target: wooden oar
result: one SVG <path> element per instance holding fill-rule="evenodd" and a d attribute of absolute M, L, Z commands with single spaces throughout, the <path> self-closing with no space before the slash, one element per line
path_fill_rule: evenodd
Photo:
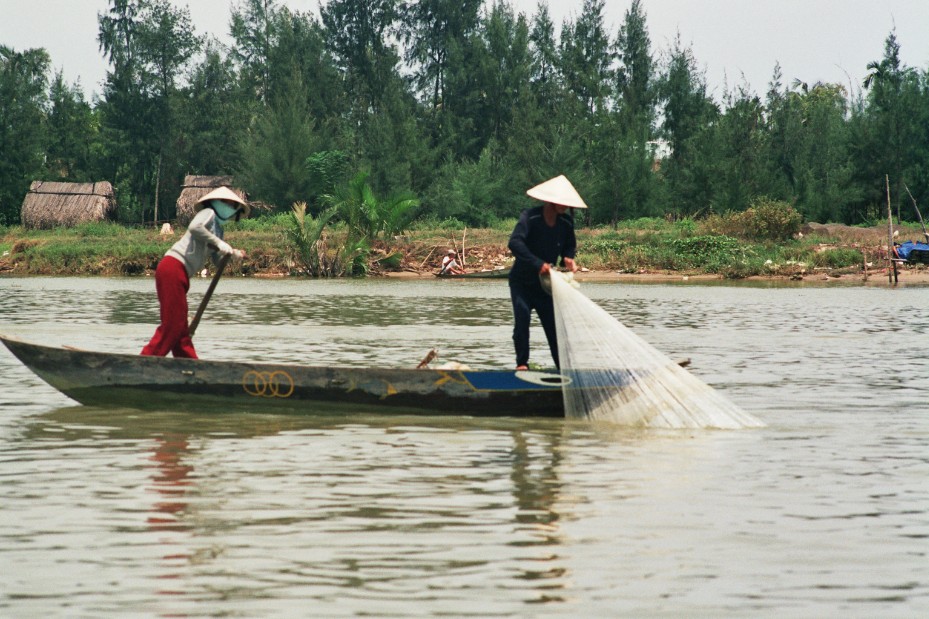
<path fill-rule="evenodd" d="M 193 336 L 200 321 L 206 307 L 215 289 L 227 263 L 231 257 L 231 254 L 227 254 L 221 257 L 217 270 L 204 296 L 190 325 L 189 330 L 190 336 Z"/>

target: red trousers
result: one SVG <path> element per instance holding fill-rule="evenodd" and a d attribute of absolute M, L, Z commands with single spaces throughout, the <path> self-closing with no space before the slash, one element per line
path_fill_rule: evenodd
<path fill-rule="evenodd" d="M 156 290 L 160 306 L 160 324 L 150 341 L 141 351 L 141 355 L 156 356 L 166 356 L 170 351 L 175 357 L 198 358 L 189 331 L 187 293 L 189 289 L 189 278 L 183 264 L 173 257 L 165 256 L 158 264 L 155 275 Z"/>

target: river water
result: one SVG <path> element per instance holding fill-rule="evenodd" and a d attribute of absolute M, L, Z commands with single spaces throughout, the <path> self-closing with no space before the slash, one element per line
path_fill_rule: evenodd
<path fill-rule="evenodd" d="M 5 351 L 0 354 L 0 617 L 81 616 L 671 617 L 686 616 L 916 617 L 929 615 L 929 288 L 586 284 L 580 289 L 658 349 L 673 357 L 691 357 L 691 371 L 768 425 L 760 430 L 641 431 L 566 421 L 353 415 L 306 417 L 237 413 L 206 415 L 79 407 L 40 381 Z M 434 346 L 442 359 L 486 368 L 512 365 L 509 297 L 505 281 L 273 281 L 230 279 L 221 281 L 195 339 L 201 357 L 387 367 L 412 367 Z M 151 279 L 0 278 L 0 333 L 43 343 L 117 352 L 139 351 L 154 329 L 158 308 Z M 539 326 L 532 331 L 534 362 L 550 364 Z M 209 282 L 192 282 L 191 305 L 197 304 Z"/>

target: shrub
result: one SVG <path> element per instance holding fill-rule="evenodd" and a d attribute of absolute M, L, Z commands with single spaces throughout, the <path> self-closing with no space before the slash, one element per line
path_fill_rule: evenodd
<path fill-rule="evenodd" d="M 818 267 L 839 268 L 862 265 L 864 260 L 863 255 L 860 250 L 849 248 L 835 248 L 825 250 L 814 255 L 812 259 L 813 264 Z"/>
<path fill-rule="evenodd" d="M 704 235 L 693 237 L 674 239 L 667 242 L 664 246 L 656 246 L 651 255 L 664 268 L 679 270 L 701 268 L 711 272 L 719 272 L 740 257 L 742 244 L 737 239 L 722 235 Z"/>
<path fill-rule="evenodd" d="M 790 239 L 800 231 L 803 216 L 786 202 L 761 198 L 754 201 L 750 207 L 743 212 L 709 216 L 703 220 L 701 227 L 705 233 L 727 235 L 749 240 L 764 240 L 781 241 Z"/>
<path fill-rule="evenodd" d="M 628 243 L 614 238 L 596 238 L 585 244 L 583 248 L 584 253 L 596 255 L 600 260 L 607 261 L 612 256 L 619 254 L 628 246 Z"/>
<path fill-rule="evenodd" d="M 229 229 L 233 230 L 250 231 L 270 231 L 282 229 L 286 229 L 291 225 L 292 219 L 291 213 L 282 212 L 274 214 L 263 214 L 253 217 L 243 219 L 230 225 Z"/>
<path fill-rule="evenodd" d="M 755 201 L 751 207 L 741 214 L 748 232 L 747 238 L 753 238 L 759 240 L 771 240 L 776 241 L 789 240 L 799 232 L 802 222 L 802 217 L 799 212 L 783 201 L 776 201 L 763 198 Z"/>

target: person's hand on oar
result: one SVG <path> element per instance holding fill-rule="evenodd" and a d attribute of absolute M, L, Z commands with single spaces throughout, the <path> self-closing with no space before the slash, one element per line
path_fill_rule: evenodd
<path fill-rule="evenodd" d="M 246 252 L 240 249 L 236 249 L 224 241 L 220 239 L 215 245 L 210 243 L 210 247 L 214 249 L 224 258 L 228 257 L 237 260 L 241 260 L 246 256 Z"/>
<path fill-rule="evenodd" d="M 223 252 L 222 248 L 217 249 L 222 255 L 215 274 L 189 326 L 189 337 L 193 336 L 197 328 L 208 303 L 228 262 L 232 259 L 241 260 L 245 255 L 245 251 L 231 248 L 228 244 L 224 244 L 228 247 L 228 252 Z"/>

